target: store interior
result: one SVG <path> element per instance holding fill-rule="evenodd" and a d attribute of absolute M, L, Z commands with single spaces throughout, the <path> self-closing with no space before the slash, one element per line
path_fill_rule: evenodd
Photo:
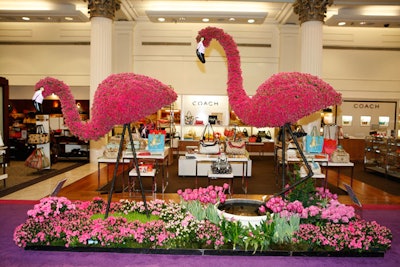
<path fill-rule="evenodd" d="M 112 73 L 133 72 L 154 77 L 171 86 L 179 97 L 176 101 L 146 118 L 131 125 L 134 132 L 139 133 L 140 124 L 151 124 L 153 128 L 166 130 L 166 145 L 171 147 L 171 162 L 176 165 L 177 175 L 179 179 L 179 159 L 186 156 L 189 147 L 197 147 L 210 116 L 216 121 L 212 126 L 216 136 L 226 139 L 225 131 L 237 131 L 241 133 L 250 157 L 258 157 L 273 162 L 276 155 L 279 127 L 254 127 L 244 124 L 231 108 L 226 91 L 226 57 L 220 46 L 213 44 L 207 54 L 207 65 L 201 64 L 195 55 L 197 32 L 210 24 L 202 22 L 180 23 L 155 23 L 156 12 L 150 12 L 149 1 L 132 1 L 132 7 L 123 1 L 124 10 L 119 10 L 113 23 Z M 400 59 L 398 44 L 399 29 L 395 22 L 370 24 L 366 27 L 350 25 L 339 27 L 336 23 L 341 14 L 333 15 L 331 11 L 349 7 L 341 3 L 331 8 L 323 28 L 322 64 L 320 76 L 337 90 L 344 97 L 341 105 L 331 106 L 297 122 L 309 134 L 315 125 L 323 136 L 325 124 L 338 126 L 335 138 L 349 155 L 349 160 L 376 175 L 396 182 L 399 175 L 398 139 L 400 135 L 399 103 L 400 98 L 398 69 L 392 68 Z M 36 82 L 46 76 L 55 76 L 70 85 L 81 120 L 90 119 L 90 108 L 95 86 L 91 86 L 90 49 L 90 21 L 87 17 L 82 21 L 71 23 L 64 21 L 57 23 L 2 21 L 1 25 L 11 33 L 6 36 L 0 36 L 1 48 L 0 67 L 3 105 L 1 131 L 4 144 L 7 148 L 3 162 L 8 163 L 12 167 L 14 162 L 23 163 L 37 146 L 28 143 L 29 135 L 35 133 L 37 122 L 35 110 L 31 100 Z M 251 26 L 244 21 L 231 24 L 219 21 L 212 24 L 232 34 L 239 44 L 245 89 L 249 96 L 255 95 L 259 85 L 275 73 L 300 70 L 301 61 L 301 26 L 291 10 L 290 3 L 274 2 L 270 3 L 250 3 L 256 7 L 271 5 L 277 7 Z M 98 143 L 83 141 L 73 135 L 65 124 L 59 99 L 55 96 L 50 96 L 43 103 L 44 114 L 48 115 L 48 132 L 50 136 L 47 154 L 51 161 L 50 171 L 63 163 L 86 163 L 96 165 L 98 158 L 103 156 L 112 137 L 121 133 L 122 126 L 117 126 Z M 136 6 L 137 18 L 131 18 L 123 12 Z M 261 142 L 251 142 L 249 138 L 261 135 Z M 17 32 L 28 32 L 33 33 L 18 36 Z M 395 10 L 399 7 L 387 4 Z M 284 16 L 285 9 L 291 15 Z"/>

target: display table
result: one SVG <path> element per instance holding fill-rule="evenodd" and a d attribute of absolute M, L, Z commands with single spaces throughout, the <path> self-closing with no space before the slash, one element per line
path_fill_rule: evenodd
<path fill-rule="evenodd" d="M 162 193 L 164 193 L 168 185 L 169 173 L 168 167 L 169 165 L 169 158 L 170 148 L 166 146 L 163 152 L 153 152 L 149 153 L 149 151 L 144 151 L 140 150 L 136 152 L 136 156 L 138 160 L 145 160 L 154 162 L 154 168 L 156 172 L 155 175 L 158 175 L 158 173 L 161 173 L 162 183 Z M 125 151 L 122 156 L 123 160 L 128 160 L 132 161 L 133 159 L 133 155 L 131 151 Z M 166 168 L 163 167 L 166 166 Z"/>
<path fill-rule="evenodd" d="M 106 180 L 107 178 L 107 183 L 109 183 L 109 166 L 111 165 L 115 165 L 117 161 L 117 159 L 115 158 L 111 158 L 102 157 L 98 158 L 98 189 L 100 189 L 100 168 L 102 164 L 106 164 L 107 169 L 107 173 Z M 121 159 L 118 163 L 123 165 L 123 170 L 125 170 L 125 166 L 129 166 L 127 165 L 131 163 L 131 160 L 129 159 Z M 123 185 L 124 187 L 124 184 Z"/>
<path fill-rule="evenodd" d="M 152 188 L 151 190 L 153 197 L 155 196 L 157 189 L 156 173 L 156 169 L 152 169 L 151 171 L 144 172 L 140 172 L 140 177 L 147 178 L 149 177 L 152 178 Z M 135 178 L 139 177 L 138 176 L 138 174 L 136 168 L 133 168 L 129 173 L 129 183 L 128 188 L 129 186 L 128 192 L 129 190 L 129 194 L 131 197 L 132 192 L 135 191 Z"/>
<path fill-rule="evenodd" d="M 210 168 L 212 162 L 217 160 L 219 156 L 218 155 L 196 154 L 190 154 L 190 158 L 187 158 L 187 156 L 180 156 L 178 164 L 178 176 L 193 176 L 196 178 L 195 183 L 197 189 L 198 176 L 204 176 L 208 177 Z M 232 167 L 232 175 L 235 177 L 242 177 L 242 187 L 245 193 L 247 193 L 247 178 L 251 176 L 251 171 L 252 163 L 251 159 L 244 155 L 226 155 L 227 158 Z"/>
<path fill-rule="evenodd" d="M 308 162 L 312 162 L 312 161 L 316 162 L 322 166 L 328 163 L 329 159 L 328 155 L 326 154 L 318 153 L 320 154 L 312 153 L 308 153 L 304 152 L 305 157 Z M 301 158 L 297 157 L 287 157 L 285 161 L 285 165 L 289 170 L 289 166 L 296 164 L 304 162 Z M 278 182 L 279 170 L 279 166 L 283 165 L 282 160 L 282 158 L 280 154 L 276 152 L 275 159 L 276 157 L 276 182 Z M 327 175 L 322 173 L 320 174 L 315 174 L 310 178 L 317 179 L 323 179 L 323 183 L 325 188 L 327 187 Z M 282 181 L 282 184 L 285 184 L 286 181 Z"/>
<path fill-rule="evenodd" d="M 337 187 L 339 187 L 340 177 L 340 172 L 341 168 L 351 168 L 350 184 L 351 188 L 353 184 L 354 164 L 353 162 L 341 163 L 337 163 L 329 161 L 327 162 L 321 162 L 320 166 L 325 168 L 325 174 L 327 178 L 328 176 L 328 169 L 332 167 L 333 168 L 337 168 Z"/>

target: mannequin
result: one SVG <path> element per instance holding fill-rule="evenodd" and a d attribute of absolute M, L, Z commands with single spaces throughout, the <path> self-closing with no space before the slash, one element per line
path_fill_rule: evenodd
<path fill-rule="evenodd" d="M 32 98 L 33 104 L 38 114 L 39 113 L 43 113 L 42 104 L 44 99 L 42 93 L 44 89 L 43 87 L 42 87 L 35 91 L 35 92 Z"/>

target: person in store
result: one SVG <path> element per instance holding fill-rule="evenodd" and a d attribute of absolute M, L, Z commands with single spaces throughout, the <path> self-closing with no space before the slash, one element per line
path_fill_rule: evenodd
<path fill-rule="evenodd" d="M 35 92 L 32 98 L 33 104 L 38 114 L 39 113 L 43 113 L 42 105 L 44 98 L 42 94 L 44 88 L 42 87 L 35 91 Z"/>

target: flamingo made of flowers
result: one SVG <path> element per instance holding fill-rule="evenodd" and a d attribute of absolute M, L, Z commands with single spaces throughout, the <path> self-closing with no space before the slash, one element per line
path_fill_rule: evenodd
<path fill-rule="evenodd" d="M 142 75 L 131 73 L 121 73 L 119 74 L 112 74 L 99 84 L 94 96 L 94 101 L 91 109 L 90 120 L 85 122 L 81 121 L 77 107 L 73 96 L 68 85 L 61 81 L 51 77 L 47 77 L 39 81 L 35 86 L 36 91 L 41 89 L 43 97 L 46 97 L 53 93 L 59 96 L 65 121 L 65 123 L 73 134 L 84 140 L 96 140 L 108 133 L 115 125 L 124 125 L 122 137 L 124 137 L 126 129 L 128 130 L 132 147 L 132 151 L 134 156 L 134 161 L 140 184 L 142 197 L 147 214 L 149 215 L 137 159 L 130 130 L 129 123 L 137 121 L 142 118 L 155 112 L 162 107 L 171 103 L 177 99 L 176 93 L 168 86 L 155 79 Z M 122 156 L 122 148 L 123 138 L 121 140 L 109 194 L 105 216 L 107 219 L 110 208 L 110 205 L 117 175 L 118 165 Z"/>
<path fill-rule="evenodd" d="M 244 123 L 251 126 L 260 127 L 281 127 L 288 123 L 294 123 L 304 117 L 329 106 L 340 104 L 342 100 L 341 94 L 335 91 L 332 86 L 315 76 L 310 74 L 297 72 L 284 72 L 278 73 L 272 76 L 259 86 L 256 92 L 252 97 L 248 96 L 243 87 L 243 83 L 239 51 L 235 42 L 232 37 L 221 29 L 213 27 L 208 27 L 199 31 L 196 40 L 198 41 L 197 54 L 201 62 L 205 64 L 204 52 L 206 47 L 208 47 L 212 39 L 217 40 L 223 48 L 226 55 L 228 66 L 228 74 L 227 91 L 230 104 L 233 110 Z"/>
<path fill-rule="evenodd" d="M 36 90 L 42 88 L 44 89 L 42 93 L 44 98 L 54 93 L 60 98 L 63 114 L 65 119 L 65 123 L 73 134 L 84 140 L 96 140 L 108 133 L 115 125 L 122 125 L 137 121 L 155 112 L 164 106 L 174 102 L 177 98 L 177 94 L 168 86 L 153 78 L 142 75 L 131 73 L 120 73 L 110 75 L 103 81 L 99 85 L 95 93 L 90 115 L 90 120 L 83 122 L 80 118 L 78 110 L 76 106 L 74 98 L 68 85 L 61 81 L 55 78 L 47 77 L 39 81 L 35 86 Z"/>

